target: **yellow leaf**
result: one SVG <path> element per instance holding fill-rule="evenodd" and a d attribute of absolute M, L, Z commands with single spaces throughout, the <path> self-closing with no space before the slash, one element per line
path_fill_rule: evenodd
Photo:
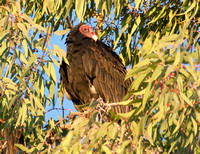
<path fill-rule="evenodd" d="M 65 29 L 67 30 L 60 30 L 53 32 L 57 35 L 63 35 L 67 33 L 70 29 Z"/>

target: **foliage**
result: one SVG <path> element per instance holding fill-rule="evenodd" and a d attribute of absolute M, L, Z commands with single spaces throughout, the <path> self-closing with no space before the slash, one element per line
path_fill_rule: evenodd
<path fill-rule="evenodd" d="M 140 153 L 144 152 L 181 153 L 189 151 L 200 153 L 200 74 L 199 68 L 200 64 L 200 12 L 198 0 L 168 1 L 147 0 L 143 1 L 115 0 L 68 0 L 42 1 L 20 0 L 0 1 L 0 99 L 0 129 L 11 128 L 11 131 L 15 129 L 23 129 L 23 134 L 25 138 L 25 145 L 16 145 L 21 149 L 29 153 L 41 151 L 45 152 L 73 152 L 92 153 L 92 151 L 110 153 Z M 65 52 L 56 45 L 51 49 L 49 43 L 52 34 L 63 35 L 67 33 L 69 25 L 65 21 L 69 18 L 74 21 L 78 20 L 87 22 L 98 21 L 96 26 L 98 37 L 112 46 L 114 50 L 119 51 L 124 63 L 130 67 L 126 78 L 135 78 L 126 99 L 132 95 L 132 100 L 122 102 L 121 104 L 131 104 L 135 107 L 132 112 L 116 115 L 116 119 L 120 117 L 122 121 L 121 126 L 114 122 L 99 123 L 95 121 L 96 114 L 92 114 L 90 119 L 79 115 L 74 121 L 62 116 L 58 122 L 53 119 L 48 121 L 48 125 L 44 127 L 45 106 L 57 103 L 55 97 L 59 98 L 61 104 L 63 100 L 63 93 L 55 75 L 55 66 L 59 66 L 57 59 L 66 61 Z M 62 124 L 71 124 L 69 129 L 61 129 Z M 58 92 L 53 90 L 58 87 Z M 43 92 L 48 89 L 48 93 Z"/>

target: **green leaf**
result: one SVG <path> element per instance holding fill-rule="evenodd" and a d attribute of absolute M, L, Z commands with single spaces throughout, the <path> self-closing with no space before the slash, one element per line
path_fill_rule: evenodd
<path fill-rule="evenodd" d="M 16 86 L 16 85 L 11 79 L 7 77 L 3 77 L 2 81 L 3 79 L 3 82 L 12 84 Z"/>
<path fill-rule="evenodd" d="M 28 148 L 21 144 L 14 144 L 14 145 L 23 151 L 28 151 Z"/>
<path fill-rule="evenodd" d="M 67 146 L 70 145 L 73 135 L 73 132 L 71 130 L 67 135 L 64 140 L 64 142 L 62 142 L 63 144 Z"/>
<path fill-rule="evenodd" d="M 126 51 L 128 54 L 129 62 L 131 59 L 131 55 L 130 46 L 131 38 L 132 38 L 131 34 L 128 34 L 128 36 L 126 44 Z"/>
<path fill-rule="evenodd" d="M 157 15 L 148 23 L 149 25 L 156 22 L 158 20 L 166 14 L 166 10 L 165 12 L 166 8 L 166 4 L 164 7 L 163 6 L 161 12 L 158 13 L 160 14 L 156 13 L 159 15 Z M 158 9 L 158 8 L 157 7 L 157 9 Z M 159 9 L 159 11 L 160 11 L 160 10 Z"/>
<path fill-rule="evenodd" d="M 103 151 L 107 154 L 111 154 L 112 153 L 110 149 L 111 148 L 106 147 L 108 146 L 103 145 L 102 148 Z"/>
<path fill-rule="evenodd" d="M 22 116 L 23 113 L 24 115 L 23 109 L 22 111 L 22 107 L 20 107 L 18 111 L 19 113 L 17 117 L 17 120 L 15 126 L 18 126 Z"/>
<path fill-rule="evenodd" d="M 174 110 L 176 111 L 179 110 L 180 106 L 180 102 L 178 97 L 176 93 L 172 93 L 172 97 L 174 100 L 172 103 L 174 104 L 171 104 L 175 106 Z"/>
<path fill-rule="evenodd" d="M 131 114 L 132 116 L 135 111 L 133 110 L 134 111 L 129 111 L 131 112 L 116 114 L 122 117 L 126 117 L 125 118 L 127 117 L 131 117 Z"/>
<path fill-rule="evenodd" d="M 121 32 L 118 37 L 114 42 L 113 44 L 113 48 L 115 48 L 120 39 L 122 35 L 123 33 L 124 35 L 124 33 L 127 29 L 128 28 L 128 24 L 126 24 Z"/>
<path fill-rule="evenodd" d="M 159 128 L 156 127 L 153 132 L 153 140 L 154 142 L 157 138 L 159 134 L 157 132 L 159 131 L 157 129 Z"/>
<path fill-rule="evenodd" d="M 131 87 L 132 87 L 136 90 L 138 90 L 140 85 L 141 85 L 142 81 L 144 81 L 147 76 L 152 72 L 151 69 L 147 69 L 146 71 L 142 72 L 137 76 L 133 82 Z"/>
<path fill-rule="evenodd" d="M 33 41 L 33 47 L 35 48 L 42 49 L 43 46 L 46 40 L 44 39 L 46 38 L 40 38 L 38 39 Z"/>
<path fill-rule="evenodd" d="M 21 125 L 24 125 L 24 123 L 27 117 L 27 107 L 25 103 L 23 103 L 22 108 L 22 112 L 23 112 L 21 120 Z"/>
<path fill-rule="evenodd" d="M 24 57 L 25 59 L 28 55 L 28 48 L 27 43 L 25 39 L 23 39 L 22 43 L 25 53 L 23 56 L 26 56 Z M 27 60 L 25 60 L 23 61 L 26 65 L 27 64 Z M 24 62 L 26 61 L 26 63 Z"/>
<path fill-rule="evenodd" d="M 32 25 L 33 27 L 39 30 L 46 32 L 46 29 L 41 26 L 37 24 Z"/>
<path fill-rule="evenodd" d="M 56 83 L 57 82 L 55 69 L 53 64 L 51 63 L 49 63 L 49 70 L 51 74 L 51 76 L 54 82 Z"/>
<path fill-rule="evenodd" d="M 18 28 L 24 33 L 27 38 L 28 36 L 28 31 L 24 25 L 25 24 L 19 23 L 17 23 Z"/>
<path fill-rule="evenodd" d="M 64 35 L 71 29 L 68 29 L 64 30 L 60 30 L 53 32 L 57 35 Z"/>
<path fill-rule="evenodd" d="M 177 81 L 179 88 L 180 92 L 184 93 L 183 92 L 183 81 L 181 77 L 179 76 L 178 75 Z"/>
<path fill-rule="evenodd" d="M 54 87 L 55 89 L 55 84 L 53 83 L 51 83 L 49 89 L 49 99 L 52 99 L 55 93 Z M 49 104 L 48 105 L 49 107 Z"/>
<path fill-rule="evenodd" d="M 11 89 L 17 91 L 18 91 L 18 89 L 17 85 L 13 84 L 15 85 L 9 84 L 6 85 L 7 89 Z"/>
<path fill-rule="evenodd" d="M 128 25 L 132 20 L 132 16 L 133 18 L 132 14 L 129 14 L 126 16 L 125 17 L 121 24 L 123 26 L 121 27 L 126 27 L 126 25 Z"/>
<path fill-rule="evenodd" d="M 129 60 L 131 60 L 131 58 L 130 45 L 132 36 L 136 29 L 139 25 L 141 21 L 141 20 L 140 16 L 139 16 L 134 23 L 134 24 L 131 30 L 131 33 L 128 33 L 128 37 L 126 43 L 127 52 L 129 57 Z"/>
<path fill-rule="evenodd" d="M 30 68 L 28 67 L 26 67 L 25 70 L 23 70 L 22 74 L 19 78 L 20 81 L 18 82 L 21 83 L 25 84 L 24 76 L 25 77 L 29 72 Z"/>
<path fill-rule="evenodd" d="M 186 97 L 184 93 L 180 92 L 180 95 L 185 101 L 189 106 L 193 107 L 193 103 Z"/>
<path fill-rule="evenodd" d="M 27 68 L 33 64 L 37 59 L 38 58 L 38 54 L 33 54 L 29 60 L 28 59 L 28 63 Z"/>
<path fill-rule="evenodd" d="M 153 130 L 152 127 L 152 123 L 149 123 L 147 127 L 147 132 L 148 136 L 147 137 L 149 140 L 152 146 L 153 145 L 154 145 L 152 137 Z"/>
<path fill-rule="evenodd" d="M 114 0 L 106 0 L 106 9 L 107 7 L 106 11 L 107 9 L 107 13 L 109 16 L 111 9 L 112 5 L 112 1 Z"/>
<path fill-rule="evenodd" d="M 142 144 L 142 139 L 144 138 L 140 137 L 138 143 L 137 141 L 137 145 L 135 146 L 137 146 L 136 153 L 141 154 L 143 153 Z"/>
<path fill-rule="evenodd" d="M 44 97 L 45 88 L 44 87 L 44 80 L 42 76 L 40 76 L 39 79 L 39 84 L 41 96 Z"/>
<path fill-rule="evenodd" d="M 3 23 L 3 28 L 6 29 L 7 29 L 9 22 L 10 16 L 8 15 L 4 18 L 2 18 L 4 19 L 0 21 L 2 23 Z M 3 20 L 4 20 L 5 21 L 3 21 Z"/>
<path fill-rule="evenodd" d="M 185 117 L 184 113 L 185 115 L 185 111 L 183 111 L 180 116 L 181 117 L 178 117 L 179 118 L 175 129 L 174 129 L 172 134 L 175 134 L 180 128 L 182 124 Z M 176 118 L 178 118 L 177 117 L 173 117 Z M 178 116 L 177 114 L 176 116 Z M 174 115 L 175 115 L 175 114 L 174 113 Z"/>
<path fill-rule="evenodd" d="M 156 105 L 154 104 L 157 103 L 159 96 L 158 98 L 161 88 L 159 86 L 154 93 L 153 101 L 152 106 Z"/>
<path fill-rule="evenodd" d="M 197 130 L 198 126 L 197 128 L 197 123 L 195 119 L 191 116 L 192 123 L 193 123 L 194 134 L 196 137 L 197 133 Z"/>
<path fill-rule="evenodd" d="M 42 103 L 37 97 L 33 95 L 33 100 L 34 98 L 35 103 L 40 110 L 45 111 L 44 107 Z"/>
<path fill-rule="evenodd" d="M 95 0 L 95 9 L 97 10 L 99 7 L 100 0 Z M 100 11 L 101 11 L 101 10 L 100 9 Z"/>
<path fill-rule="evenodd" d="M 28 63 L 25 57 L 22 53 L 20 53 L 20 57 L 19 57 L 22 63 L 23 62 L 24 64 L 28 64 Z"/>
<path fill-rule="evenodd" d="M 6 44 L 6 42 L 2 42 L 1 44 L 0 51 L 0 57 L 4 57 L 4 55 L 8 52 L 5 52 L 9 49 L 8 48 Z M 0 39 L 0 41 L 1 41 L 1 40 Z"/>
<path fill-rule="evenodd" d="M 178 71 L 185 76 L 187 78 L 191 77 L 190 76 L 190 75 L 186 70 L 181 67 L 182 68 Z"/>
<path fill-rule="evenodd" d="M 35 24 L 31 18 L 25 14 L 22 14 L 21 17 L 26 20 L 29 24 L 34 25 Z"/>
<path fill-rule="evenodd" d="M 173 65 L 175 66 L 179 66 L 180 65 L 181 53 L 179 50 L 176 54 L 176 57 Z"/>
<path fill-rule="evenodd" d="M 31 111 L 31 113 L 34 117 L 36 115 L 36 111 L 32 104 L 31 105 L 31 101 L 29 101 L 33 98 L 30 97 L 29 99 L 27 98 L 24 99 L 24 103 L 26 104 L 27 108 L 27 110 Z"/>
<path fill-rule="evenodd" d="M 55 65 L 59 67 L 60 67 L 60 65 L 58 61 L 51 56 L 50 57 L 50 58 Z"/>
<path fill-rule="evenodd" d="M 66 5 L 65 3 L 66 13 L 64 18 L 65 20 L 68 15 L 70 11 L 73 4 L 74 0 L 67 0 Z"/>
<path fill-rule="evenodd" d="M 134 100 L 125 100 L 127 101 L 122 101 L 117 103 L 117 104 L 122 105 L 128 105 Z"/>
<path fill-rule="evenodd" d="M 195 114 L 195 116 L 198 123 L 200 123 L 200 114 L 196 109 Z"/>
<path fill-rule="evenodd" d="M 116 17 L 118 17 L 120 10 L 121 6 L 120 8 L 120 0 L 114 0 L 114 13 Z M 99 2 L 99 1 L 98 0 L 98 2 Z"/>
<path fill-rule="evenodd" d="M 145 0 L 135 0 L 136 9 L 138 10 L 143 2 Z"/>
<path fill-rule="evenodd" d="M 165 68 L 161 65 L 158 65 L 154 72 L 153 72 L 152 76 L 150 80 L 150 84 L 151 83 L 157 79 L 162 72 L 162 70 Z"/>
<path fill-rule="evenodd" d="M 63 59 L 65 63 L 69 65 L 69 63 L 66 57 L 66 52 L 59 47 L 60 46 L 54 45 L 54 50 L 53 50 L 59 58 L 60 62 L 60 65 Z"/>
<path fill-rule="evenodd" d="M 76 0 L 75 5 L 76 13 L 80 21 L 83 21 L 83 17 L 85 14 L 87 2 L 84 0 Z"/>
<path fill-rule="evenodd" d="M 135 67 L 133 68 L 137 68 L 137 67 L 141 68 L 143 66 L 147 66 L 151 64 L 151 63 L 150 59 L 145 59 L 141 61 L 137 64 L 133 66 Z"/>
<path fill-rule="evenodd" d="M 40 67 L 42 68 L 40 69 L 44 70 L 44 71 L 50 79 L 50 70 L 46 67 L 48 66 L 44 65 Z"/>
<path fill-rule="evenodd" d="M 145 94 L 147 88 L 145 88 L 145 89 L 137 91 L 135 91 L 131 92 L 135 95 L 139 95 L 138 96 Z"/>
<path fill-rule="evenodd" d="M 37 78 L 34 84 L 34 88 L 37 93 L 39 94 L 40 92 L 39 84 L 40 86 L 39 82 L 39 78 Z"/>
<path fill-rule="evenodd" d="M 171 153 L 172 150 L 178 141 L 179 140 L 177 140 L 173 141 L 170 145 L 171 145 L 171 147 L 168 152 L 169 153 Z"/>
<path fill-rule="evenodd" d="M 169 65 L 168 67 L 167 65 L 167 71 L 166 69 L 165 76 L 163 77 L 167 78 L 168 77 L 170 73 L 174 71 L 174 66 L 173 65 Z"/>
<path fill-rule="evenodd" d="M 171 35 L 163 37 L 161 40 L 159 40 L 160 43 L 167 42 L 172 42 L 176 40 L 178 36 L 178 34 L 171 34 Z"/>
<path fill-rule="evenodd" d="M 146 38 L 143 44 L 141 49 L 138 53 L 138 54 L 147 55 L 145 54 L 150 54 L 152 50 L 153 45 L 152 40 L 152 36 L 151 38 L 150 36 Z"/>
<path fill-rule="evenodd" d="M 10 109 L 13 104 L 17 102 L 16 101 L 24 94 L 24 92 L 20 92 L 19 94 L 14 96 L 9 103 L 8 109 Z"/>
<path fill-rule="evenodd" d="M 183 13 L 177 14 L 177 16 L 180 16 L 186 14 L 193 9 L 196 5 L 195 1 L 191 4 L 193 5 L 190 5 L 188 9 Z"/>

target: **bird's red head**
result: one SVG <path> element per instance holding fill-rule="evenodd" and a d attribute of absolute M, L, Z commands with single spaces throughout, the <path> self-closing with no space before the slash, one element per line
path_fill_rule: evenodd
<path fill-rule="evenodd" d="M 79 31 L 86 36 L 86 37 L 91 38 L 95 41 L 97 41 L 97 36 L 94 31 L 92 27 L 86 24 L 83 25 L 79 27 Z"/>

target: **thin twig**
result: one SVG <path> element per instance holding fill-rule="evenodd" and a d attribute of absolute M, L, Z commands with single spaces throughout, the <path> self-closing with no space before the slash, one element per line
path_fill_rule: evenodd
<path fill-rule="evenodd" d="M 51 128 L 46 135 L 44 139 L 43 144 L 46 142 L 47 136 L 48 138 L 54 128 L 60 123 L 67 118 L 69 118 L 73 116 L 77 116 L 89 114 L 87 113 L 83 113 L 77 112 L 75 113 L 71 113 L 63 118 L 64 119 L 60 120 L 55 124 L 54 124 L 53 128 L 52 126 Z"/>
<path fill-rule="evenodd" d="M 73 27 L 73 25 L 68 15 L 67 19 L 67 23 L 70 29 L 74 28 Z"/>

